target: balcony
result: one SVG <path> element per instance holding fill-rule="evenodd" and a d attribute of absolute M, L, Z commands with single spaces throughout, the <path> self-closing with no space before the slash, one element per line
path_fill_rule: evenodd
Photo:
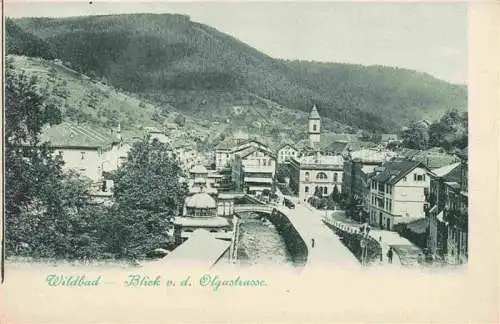
<path fill-rule="evenodd" d="M 244 166 L 244 172 L 249 173 L 253 173 L 251 172 L 258 173 L 266 173 L 266 172 L 270 173 L 274 173 L 275 171 L 275 166 L 270 165 L 272 166 L 266 165 L 267 166 L 257 165 L 246 165 L 248 166 Z"/>
<path fill-rule="evenodd" d="M 271 178 L 253 177 L 244 177 L 244 182 L 249 183 L 256 183 L 271 184 L 273 183 L 273 179 Z"/>

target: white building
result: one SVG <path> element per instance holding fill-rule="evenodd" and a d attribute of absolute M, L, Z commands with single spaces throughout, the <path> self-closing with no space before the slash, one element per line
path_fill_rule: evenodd
<path fill-rule="evenodd" d="M 218 145 L 215 151 L 215 158 L 216 170 L 220 170 L 231 166 L 231 162 L 234 158 L 235 154 L 250 147 L 261 148 L 269 150 L 268 146 L 258 141 L 253 139 L 233 138 L 229 138 Z M 238 135 L 241 137 L 243 135 Z"/>
<path fill-rule="evenodd" d="M 369 216 L 370 224 L 386 229 L 392 230 L 394 225 L 401 223 L 405 223 L 426 217 L 424 208 L 430 184 L 430 180 L 433 175 L 431 171 L 425 167 L 422 163 L 417 161 L 400 160 L 387 162 L 381 166 L 374 169 L 374 173 L 370 179 L 370 201 Z"/>
<path fill-rule="evenodd" d="M 317 189 L 324 196 L 330 195 L 335 189 L 341 194 L 342 189 L 344 158 L 341 156 L 320 155 L 318 152 L 315 156 L 306 156 L 295 159 L 291 159 L 291 165 L 294 171 L 293 179 L 290 179 L 290 183 L 298 193 L 300 201 L 306 201 L 309 197 L 314 195 Z"/>
<path fill-rule="evenodd" d="M 299 153 L 299 151 L 293 145 L 289 144 L 285 144 L 278 148 L 277 153 L 277 162 L 279 163 L 283 163 L 288 160 L 292 158 L 297 158 Z"/>
<path fill-rule="evenodd" d="M 77 125 L 69 123 L 63 123 L 46 129 L 41 136 L 42 141 L 47 141 L 56 154 L 60 154 L 64 162 L 63 168 L 67 170 L 71 169 L 88 178 L 95 182 L 103 180 L 103 172 L 116 170 L 119 166 L 121 162 L 120 156 L 123 156 L 121 138 L 119 132 L 114 131 L 110 131 L 110 134 L 105 134 L 89 127 L 81 125 Z"/>
<path fill-rule="evenodd" d="M 151 139 L 157 139 L 159 142 L 164 143 L 171 143 L 171 139 L 165 134 L 165 132 L 155 127 L 144 127 L 146 134 L 147 135 L 151 136 Z"/>
<path fill-rule="evenodd" d="M 236 191 L 245 191 L 251 193 L 261 193 L 265 189 L 271 190 L 273 186 L 273 183 L 276 170 L 276 156 L 269 150 L 260 146 L 256 147 L 251 145 L 234 153 L 234 158 L 232 162 L 232 179 Z"/>

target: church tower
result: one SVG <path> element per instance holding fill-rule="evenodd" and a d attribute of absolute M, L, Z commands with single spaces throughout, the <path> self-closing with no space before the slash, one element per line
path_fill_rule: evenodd
<path fill-rule="evenodd" d="M 316 105 L 314 105 L 310 113 L 309 118 L 309 131 L 308 129 L 309 136 L 309 140 L 311 147 L 315 147 L 319 144 L 320 140 L 320 134 L 321 118 L 317 110 Z"/>

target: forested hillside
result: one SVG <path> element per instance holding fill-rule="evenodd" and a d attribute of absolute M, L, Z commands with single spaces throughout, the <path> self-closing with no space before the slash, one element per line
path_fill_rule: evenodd
<path fill-rule="evenodd" d="M 215 120 L 225 120 L 227 111 L 238 105 L 245 110 L 266 110 L 276 106 L 304 112 L 308 112 L 313 102 L 317 104 L 322 115 L 330 118 L 325 123 L 326 128 L 335 131 L 345 125 L 374 132 L 388 132 L 407 123 L 410 119 L 434 119 L 450 108 L 465 110 L 467 103 L 466 87 L 449 84 L 427 75 L 406 70 L 383 67 L 367 67 L 333 63 L 293 62 L 274 59 L 231 37 L 205 25 L 191 21 L 188 16 L 161 14 L 135 14 L 131 15 L 97 16 L 58 19 L 38 18 L 17 19 L 7 26 L 7 43 L 18 44 L 19 32 L 17 26 L 24 32 L 46 42 L 54 52 L 54 56 L 75 70 L 156 103 L 161 107 L 168 107 L 193 116 Z M 8 48 L 8 52 L 32 56 L 30 49 L 15 50 Z M 261 104 L 268 101 L 274 105 Z"/>

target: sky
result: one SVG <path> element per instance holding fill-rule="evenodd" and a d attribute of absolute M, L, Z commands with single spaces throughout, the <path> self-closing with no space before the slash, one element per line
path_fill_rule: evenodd
<path fill-rule="evenodd" d="M 390 66 L 406 68 L 428 73 L 438 78 L 454 83 L 467 84 L 468 59 L 467 32 L 467 4 L 463 2 L 426 3 L 422 2 L 315 2 L 311 1 L 291 2 L 262 1 L 242 2 L 238 1 L 214 2 L 188 1 L 182 2 L 156 1 L 142 2 L 126 0 L 118 1 L 93 0 L 92 4 L 79 1 L 45 1 L 5 0 L 5 15 L 9 17 L 57 17 L 129 13 L 178 13 L 190 15 L 191 20 L 206 24 L 232 36 L 275 58 Z"/>

